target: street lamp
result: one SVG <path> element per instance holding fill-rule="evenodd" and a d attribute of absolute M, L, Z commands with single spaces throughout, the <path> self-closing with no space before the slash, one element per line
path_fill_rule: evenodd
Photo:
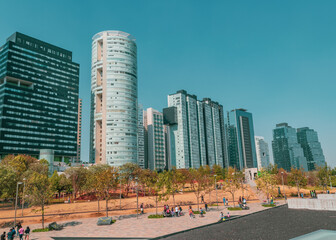
<path fill-rule="evenodd" d="M 22 185 L 22 182 L 17 182 L 16 193 L 15 209 L 14 226 L 15 228 L 16 223 L 16 216 L 17 208 L 18 194 L 18 187 L 21 183 Z"/>
<path fill-rule="evenodd" d="M 215 179 L 215 187 L 216 195 L 216 199 L 217 211 L 218 209 L 218 201 L 217 188 L 217 184 L 216 179 L 217 175 L 216 174 L 214 175 Z"/>
<path fill-rule="evenodd" d="M 25 184 L 26 178 L 23 178 L 24 187 L 23 190 L 22 204 L 22 218 L 23 216 L 24 202 L 24 198 L 25 194 L 24 196 L 25 192 Z"/>
<path fill-rule="evenodd" d="M 138 218 L 138 179 L 139 178 L 135 177 L 136 183 L 136 190 L 137 204 L 137 220 Z"/>
<path fill-rule="evenodd" d="M 329 175 L 330 186 L 331 190 L 330 190 L 331 192 L 332 188 L 331 176 Z"/>

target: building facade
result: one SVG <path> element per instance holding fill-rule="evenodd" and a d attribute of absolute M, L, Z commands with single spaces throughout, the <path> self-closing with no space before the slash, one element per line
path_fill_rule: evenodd
<path fill-rule="evenodd" d="M 77 135 L 77 154 L 75 162 L 78 163 L 82 162 L 81 161 L 81 135 L 82 117 L 82 99 L 79 98 L 78 101 L 78 118 Z"/>
<path fill-rule="evenodd" d="M 146 153 L 148 164 L 148 168 L 152 170 L 164 170 L 166 167 L 166 161 L 165 138 L 165 132 L 163 122 L 163 114 L 160 112 L 152 108 L 148 108 L 144 113 L 144 125 L 147 137 L 146 142 L 146 149 L 147 153 Z"/>
<path fill-rule="evenodd" d="M 143 107 L 140 103 L 138 106 L 138 136 L 137 134 L 138 142 L 138 160 L 137 164 L 143 169 L 148 168 L 147 163 L 145 157 L 145 132 L 143 114 Z"/>
<path fill-rule="evenodd" d="M 92 162 L 101 163 L 105 163 L 114 166 L 120 166 L 126 163 L 137 163 L 137 140 L 138 129 L 137 112 L 137 48 L 134 37 L 127 33 L 119 31 L 104 31 L 93 36 L 92 47 L 91 98 L 91 140 L 90 157 Z"/>
<path fill-rule="evenodd" d="M 227 117 L 225 120 L 226 135 L 227 145 L 228 162 L 230 167 L 235 167 L 241 170 L 245 168 L 257 168 L 257 161 L 255 144 L 254 137 L 254 131 L 252 114 L 245 109 L 236 109 L 226 113 Z"/>
<path fill-rule="evenodd" d="M 325 165 L 325 159 L 321 145 L 318 139 L 318 135 L 317 132 L 312 129 L 307 128 L 309 127 L 305 127 L 303 128 L 298 128 L 297 130 L 297 134 L 298 142 L 301 146 L 303 150 L 304 156 L 306 157 L 307 161 L 308 171 L 317 169 L 315 168 L 317 167 L 321 167 Z"/>
<path fill-rule="evenodd" d="M 174 94 L 168 95 L 168 108 L 163 109 L 164 119 L 164 124 L 166 125 L 168 146 L 168 165 L 178 168 L 198 168 L 201 166 L 208 165 L 211 167 L 216 164 L 223 167 L 225 162 L 225 157 L 223 148 L 225 141 L 223 111 L 223 107 L 216 102 L 211 101 L 211 99 L 206 98 L 201 101 L 194 95 L 190 95 L 184 90 L 180 90 Z"/>
<path fill-rule="evenodd" d="M 255 136 L 255 140 L 256 152 L 258 169 L 266 169 L 270 164 L 269 148 L 267 143 L 264 139 L 264 138 L 259 136 Z"/>
<path fill-rule="evenodd" d="M 276 127 L 273 131 L 273 137 L 272 146 L 274 162 L 279 168 L 283 168 L 287 171 L 290 171 L 292 167 L 298 169 L 303 168 L 306 172 L 308 169 L 307 160 L 304 155 L 303 150 L 301 146 L 298 142 L 297 134 L 295 128 L 293 128 L 286 123 L 281 123 L 276 125 Z"/>
<path fill-rule="evenodd" d="M 72 52 L 17 32 L 8 38 L 6 43 L 0 49 L 0 155 L 2 157 L 8 154 L 28 154 L 38 158 L 40 150 L 47 149 L 54 153 L 54 161 L 63 161 L 65 162 L 74 161 L 77 155 L 78 140 L 78 96 L 79 74 L 79 64 L 72 61 Z"/>

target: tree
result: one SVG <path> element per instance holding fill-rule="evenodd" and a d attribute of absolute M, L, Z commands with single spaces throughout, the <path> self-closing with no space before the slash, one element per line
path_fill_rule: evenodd
<path fill-rule="evenodd" d="M 19 177 L 20 177 L 12 167 L 4 165 L 0 165 L 0 197 L 3 198 L 9 198 L 14 199 L 16 195 L 16 187 L 18 180 L 19 182 Z M 15 205 L 14 201 L 13 200 L 13 205 Z"/>
<path fill-rule="evenodd" d="M 69 179 L 68 180 L 64 174 L 59 175 L 55 170 L 53 174 L 50 178 L 51 188 L 52 186 L 53 191 L 58 193 L 58 198 L 62 197 L 61 196 L 61 193 L 65 191 L 66 192 L 71 192 L 71 183 Z"/>
<path fill-rule="evenodd" d="M 329 182 L 330 168 L 326 165 L 322 167 L 317 167 L 317 172 L 318 170 L 317 176 L 319 180 L 319 184 L 323 187 L 323 190 L 327 189 L 328 183 Z"/>
<path fill-rule="evenodd" d="M 167 200 L 166 196 L 168 195 L 167 192 L 168 191 L 164 191 L 165 181 L 166 181 L 164 173 L 158 173 L 155 171 L 151 171 L 149 172 L 149 176 L 147 179 L 146 184 L 149 188 L 150 190 L 150 194 L 152 195 L 155 202 L 156 210 L 156 215 L 158 215 L 158 202 L 162 201 L 163 200 Z"/>
<path fill-rule="evenodd" d="M 214 184 L 215 178 L 213 174 L 211 169 L 207 164 L 204 168 L 203 175 L 204 173 L 204 184 L 206 191 L 209 195 L 209 202 L 211 205 L 211 193 L 213 189 L 215 182 Z"/>
<path fill-rule="evenodd" d="M 142 169 L 136 164 L 134 163 L 126 163 L 119 168 L 123 185 L 124 185 L 125 191 L 125 195 L 128 196 L 129 190 L 131 185 L 135 178 L 136 177 L 140 178 L 139 177 L 141 174 Z"/>
<path fill-rule="evenodd" d="M 266 196 L 268 203 L 271 195 L 275 195 L 276 193 L 276 188 L 277 182 L 276 175 L 272 174 L 268 171 L 266 170 L 262 170 L 259 175 L 257 181 L 256 179 L 256 183 L 258 190 L 263 192 L 267 195 Z"/>
<path fill-rule="evenodd" d="M 46 174 L 33 171 L 29 174 L 29 177 L 27 183 L 27 194 L 29 198 L 31 205 L 39 206 L 41 207 L 42 221 L 42 228 L 44 228 L 44 213 L 45 205 L 51 198 L 54 192 L 51 185 L 50 179 L 49 179 L 47 174 Z"/>
<path fill-rule="evenodd" d="M 18 154 L 20 155 L 8 155 L 2 160 L 0 164 L 3 165 L 12 167 L 15 172 L 20 176 L 29 169 L 32 164 L 34 164 L 38 163 L 38 160 L 28 155 Z"/>
<path fill-rule="evenodd" d="M 304 170 L 302 169 L 291 168 L 291 171 L 288 177 L 288 182 L 290 186 L 294 186 L 297 188 L 298 196 L 299 198 L 300 194 L 300 188 L 301 188 L 307 185 L 307 179 L 304 173 Z"/>
<path fill-rule="evenodd" d="M 81 166 L 82 167 L 72 167 L 68 168 L 65 172 L 66 176 L 70 179 L 72 185 L 73 195 L 73 199 L 76 199 L 77 193 L 81 192 L 85 187 L 85 184 L 87 180 L 88 173 L 88 169 Z"/>
<path fill-rule="evenodd" d="M 194 193 L 197 199 L 197 203 L 198 209 L 199 211 L 199 198 L 202 191 L 204 190 L 205 186 L 206 179 L 205 178 L 205 172 L 203 167 L 201 166 L 200 168 L 196 169 L 190 168 L 189 171 L 189 175 L 188 177 L 190 186 Z"/>
<path fill-rule="evenodd" d="M 229 167 L 227 170 L 226 174 L 226 178 L 223 185 L 223 191 L 226 192 L 230 193 L 232 197 L 234 206 L 235 208 L 235 195 L 237 191 L 241 188 L 241 181 L 242 181 L 240 172 L 235 168 Z"/>
<path fill-rule="evenodd" d="M 174 167 L 173 168 L 173 169 L 169 171 L 165 171 L 162 176 L 163 180 L 164 178 L 164 183 L 167 189 L 167 194 L 172 196 L 173 198 L 173 204 L 175 207 L 175 196 L 178 191 L 183 187 L 186 180 L 186 176 L 179 170 Z"/>

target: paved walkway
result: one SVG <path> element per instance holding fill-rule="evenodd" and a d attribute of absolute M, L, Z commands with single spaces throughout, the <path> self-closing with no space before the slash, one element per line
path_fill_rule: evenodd
<path fill-rule="evenodd" d="M 211 211 L 207 212 L 203 218 L 200 218 L 197 214 L 195 219 L 190 219 L 188 215 L 178 217 L 158 219 L 147 219 L 148 213 L 140 216 L 139 219 L 134 218 L 119 220 L 114 224 L 107 226 L 96 226 L 97 218 L 74 219 L 63 222 L 76 221 L 83 222 L 80 225 L 67 227 L 60 231 L 55 231 L 40 233 L 32 233 L 30 240 L 37 239 L 50 240 L 54 237 L 100 237 L 123 238 L 150 238 L 162 236 L 168 234 L 185 230 L 216 222 L 219 220 L 219 215 L 221 211 L 226 215 L 228 211 L 226 207 L 220 206 L 218 211 L 216 207 L 211 207 Z M 238 211 L 230 211 L 230 215 L 244 215 L 266 209 L 259 203 L 249 203 L 250 210 Z M 32 229 L 41 228 L 41 224 L 34 224 L 29 227 Z M 283 201 L 278 201 L 280 206 L 286 203 Z M 6 231 L 9 229 L 0 229 L 0 232 Z M 187 209 L 184 209 L 184 213 L 187 213 Z M 112 219 L 116 219 L 114 215 Z M 195 206 L 194 210 L 198 208 Z"/>

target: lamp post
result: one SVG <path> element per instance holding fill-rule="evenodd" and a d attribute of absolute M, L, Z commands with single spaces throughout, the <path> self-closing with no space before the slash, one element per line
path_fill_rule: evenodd
<path fill-rule="evenodd" d="M 215 179 L 215 187 L 216 195 L 216 199 L 217 211 L 218 209 L 218 201 L 217 188 L 217 184 L 216 179 L 217 175 L 216 174 L 214 175 Z"/>
<path fill-rule="evenodd" d="M 16 223 L 16 216 L 17 208 L 18 194 L 18 187 L 21 183 L 22 185 L 22 182 L 17 182 L 16 193 L 15 209 L 14 226 L 15 228 Z"/>
<path fill-rule="evenodd" d="M 22 217 L 23 215 L 24 204 L 24 200 L 25 194 L 24 196 L 25 192 L 25 184 L 26 178 L 23 179 L 24 186 L 23 191 L 22 204 Z"/>
<path fill-rule="evenodd" d="M 284 179 L 283 178 L 284 172 L 281 172 L 282 178 L 282 182 L 283 194 L 285 197 L 284 186 Z"/>
<path fill-rule="evenodd" d="M 331 177 L 329 174 L 330 187 L 331 191 L 332 190 L 332 186 Z"/>
<path fill-rule="evenodd" d="M 137 220 L 138 218 L 138 179 L 139 178 L 135 177 L 136 183 L 136 191 L 137 205 Z"/>

